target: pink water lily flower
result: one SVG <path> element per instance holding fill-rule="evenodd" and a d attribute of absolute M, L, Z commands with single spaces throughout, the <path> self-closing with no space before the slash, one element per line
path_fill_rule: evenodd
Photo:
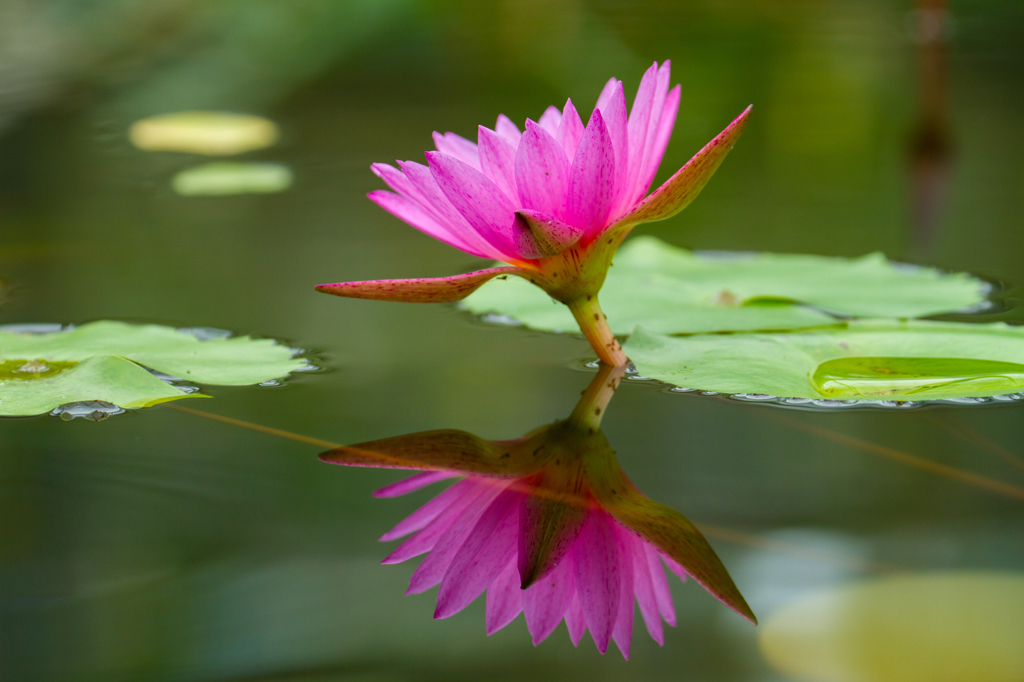
<path fill-rule="evenodd" d="M 603 361 L 614 366 L 626 361 L 596 299 L 617 247 L 636 224 L 670 218 L 690 203 L 705 185 L 741 134 L 750 112 L 749 107 L 658 189 L 645 197 L 661 161 L 673 127 L 680 99 L 680 86 L 669 89 L 669 65 L 667 61 L 659 68 L 657 62 L 645 73 L 628 116 L 623 84 L 612 77 L 602 92 L 585 127 L 571 100 L 560 111 L 550 106 L 537 122 L 527 119 L 524 132 L 502 114 L 493 130 L 480 126 L 476 144 L 453 133 L 433 134 L 437 150 L 426 152 L 428 167 L 411 161 L 375 165 L 371 167 L 394 191 L 377 190 L 367 196 L 377 204 L 421 231 L 467 253 L 510 264 L 446 278 L 349 282 L 317 286 L 318 291 L 348 297 L 411 302 L 447 302 L 460 300 L 494 277 L 513 274 L 529 280 L 571 309 L 583 333 Z"/>
<path fill-rule="evenodd" d="M 643 496 L 620 469 L 598 423 L 625 369 L 604 365 L 569 418 L 512 441 L 488 441 L 463 431 L 447 430 L 425 432 L 339 448 L 321 455 L 322 460 L 343 465 L 424 470 L 376 493 L 380 498 L 404 495 L 441 480 L 464 476 L 381 537 L 382 542 L 410 536 L 382 562 L 389 565 L 427 554 L 413 574 L 407 593 L 420 593 L 439 584 L 435 619 L 456 615 L 486 590 L 486 630 L 491 635 L 523 613 L 535 646 L 550 635 L 563 619 L 575 645 L 587 629 L 602 654 L 612 639 L 628 659 L 636 601 L 651 638 L 663 644 L 663 621 L 675 626 L 675 614 L 663 564 L 684 580 L 690 576 L 726 605 L 755 624 L 757 620 L 712 548 L 696 527 L 682 515 Z"/>

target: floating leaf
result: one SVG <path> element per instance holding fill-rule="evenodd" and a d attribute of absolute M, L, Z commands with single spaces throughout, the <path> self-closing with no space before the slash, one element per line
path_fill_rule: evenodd
<path fill-rule="evenodd" d="M 786 330 L 834 324 L 836 320 L 828 311 L 841 316 L 915 318 L 956 311 L 983 303 L 988 286 L 969 275 L 942 273 L 934 269 L 893 264 L 877 253 L 854 259 L 785 254 L 699 254 L 676 248 L 651 237 L 637 237 L 622 247 L 600 293 L 601 303 L 615 334 L 630 334 L 638 324 L 662 334 L 731 331 Z M 475 314 L 497 313 L 534 328 L 549 331 L 575 331 L 577 326 L 567 307 L 554 303 L 544 292 L 518 277 L 487 284 L 461 304 Z"/>
<path fill-rule="evenodd" d="M 148 151 L 173 151 L 209 155 L 232 155 L 272 146 L 279 137 L 278 127 L 272 121 L 258 116 L 223 112 L 187 111 L 154 116 L 137 121 L 130 127 L 129 136 L 132 144 L 140 149 Z"/>
<path fill-rule="evenodd" d="M 1012 327 L 1003 323 L 972 324 L 919 321 L 867 320 L 847 322 L 841 326 L 788 333 L 764 333 L 671 337 L 638 329 L 623 348 L 642 375 L 684 387 L 733 394 L 758 394 L 811 399 L 874 400 L 919 400 L 990 396 L 1018 392 L 1024 387 L 1024 327 Z"/>
<path fill-rule="evenodd" d="M 191 395 L 159 379 L 145 368 L 197 383 L 224 385 L 250 385 L 283 376 L 307 366 L 304 360 L 294 358 L 292 350 L 269 340 L 256 340 L 244 337 L 201 340 L 192 334 L 157 325 L 135 325 L 111 321 L 99 321 L 68 330 L 37 334 L 0 331 L 0 415 L 26 415 L 42 413 L 69 402 L 100 400 L 126 408 L 142 407 Z"/>

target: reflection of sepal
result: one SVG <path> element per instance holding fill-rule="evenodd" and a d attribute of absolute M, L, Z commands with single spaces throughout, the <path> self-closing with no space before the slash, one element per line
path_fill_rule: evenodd
<path fill-rule="evenodd" d="M 535 487 L 531 495 L 523 500 L 519 520 L 518 568 L 522 588 L 526 589 L 539 580 L 546 578 L 571 549 L 583 527 L 587 514 L 588 498 L 579 461 L 566 462 L 566 466 L 561 466 L 557 457 L 555 466 L 546 468 L 534 477 Z"/>
<path fill-rule="evenodd" d="M 592 490 L 599 503 L 621 523 L 675 561 L 692 577 L 715 597 L 755 625 L 757 619 L 714 550 L 696 527 L 680 513 L 642 495 L 617 466 L 608 468 L 606 475 L 592 478 Z"/>
<path fill-rule="evenodd" d="M 435 470 L 500 478 L 522 477 L 539 471 L 547 458 L 541 455 L 543 434 L 510 441 L 489 441 L 464 431 L 447 429 L 415 433 L 337 448 L 319 455 L 322 461 L 350 466 L 407 469 Z"/>

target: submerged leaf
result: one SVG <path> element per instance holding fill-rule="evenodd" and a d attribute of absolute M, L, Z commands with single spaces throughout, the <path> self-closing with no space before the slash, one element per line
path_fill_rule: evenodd
<path fill-rule="evenodd" d="M 184 196 L 219 196 L 245 194 L 261 194 L 281 192 L 289 188 L 292 183 L 292 170 L 283 164 L 264 162 L 257 163 L 215 162 L 186 169 L 179 172 L 172 178 L 172 188 L 178 194 Z"/>
<path fill-rule="evenodd" d="M 194 335 L 159 325 L 135 325 L 111 321 L 100 321 L 67 330 L 38 334 L 0 330 L 0 415 L 37 415 L 69 402 L 101 400 L 126 408 L 142 407 L 190 395 L 158 378 L 144 368 L 149 368 L 171 376 L 199 383 L 223 385 L 250 385 L 281 377 L 307 366 L 305 360 L 294 358 L 292 350 L 269 340 L 256 340 L 244 337 L 201 340 Z"/>
<path fill-rule="evenodd" d="M 1024 386 L 1024 327 L 1012 327 L 1003 323 L 972 324 L 920 321 L 868 320 L 852 321 L 842 327 L 767 334 L 702 335 L 670 337 L 638 329 L 624 348 L 641 374 L 683 387 L 733 394 L 742 393 L 813 399 L 874 400 L 918 400 L 992 396 L 1020 391 Z"/>
<path fill-rule="evenodd" d="M 927 268 L 894 265 L 877 253 L 854 259 L 788 254 L 698 254 L 674 247 L 651 237 L 640 237 L 627 242 L 618 253 L 600 294 L 602 307 L 615 334 L 630 334 L 637 325 L 665 334 L 734 331 L 786 330 L 837 324 L 836 316 L 913 318 L 952 312 L 984 303 L 987 285 L 965 273 L 950 274 Z M 578 327 L 569 310 L 554 303 L 542 290 L 516 278 L 489 283 L 464 301 L 462 307 L 475 314 L 498 313 L 544 331 L 573 331 Z"/>

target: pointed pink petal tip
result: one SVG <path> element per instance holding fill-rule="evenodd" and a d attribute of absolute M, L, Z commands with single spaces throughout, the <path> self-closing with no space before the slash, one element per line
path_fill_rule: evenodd
<path fill-rule="evenodd" d="M 492 278 L 504 275 L 524 273 L 521 268 L 509 266 L 486 269 L 465 274 L 439 278 L 362 281 L 319 285 L 315 287 L 317 291 L 343 297 L 376 300 L 417 303 L 442 303 L 458 301 L 466 297 Z"/>
<path fill-rule="evenodd" d="M 642 223 L 663 220 L 673 216 L 682 210 L 695 199 L 710 179 L 734 145 L 745 127 L 753 106 L 750 105 L 720 133 L 708 143 L 665 183 L 617 221 L 616 225 L 610 228 L 632 226 Z"/>
<path fill-rule="evenodd" d="M 425 471 L 389 485 L 383 487 L 373 492 L 373 497 L 378 498 L 386 498 L 402 496 L 416 491 L 433 483 L 459 475 L 452 472 L 444 471 Z"/>

